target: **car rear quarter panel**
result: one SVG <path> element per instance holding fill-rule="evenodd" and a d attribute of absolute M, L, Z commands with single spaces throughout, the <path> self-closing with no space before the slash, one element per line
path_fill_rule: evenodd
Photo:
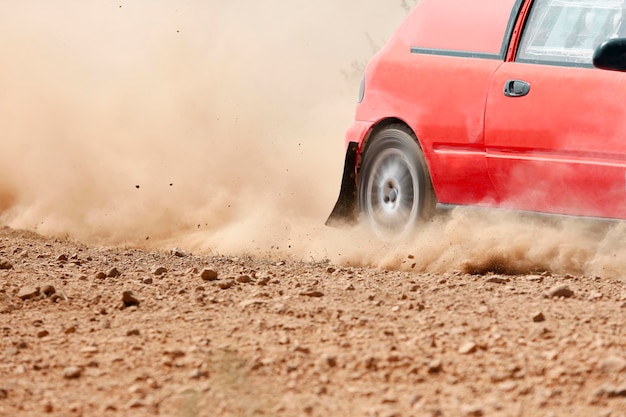
<path fill-rule="evenodd" d="M 511 24 L 512 7 L 519 2 L 515 0 L 421 0 L 399 28 L 388 44 L 372 60 L 366 72 L 366 89 L 364 101 L 357 107 L 357 120 L 375 123 L 390 118 L 401 119 L 414 131 L 424 152 L 438 201 L 442 203 L 475 204 L 495 198 L 488 174 L 484 151 L 484 109 L 492 75 L 502 63 L 507 46 L 504 35 Z"/>

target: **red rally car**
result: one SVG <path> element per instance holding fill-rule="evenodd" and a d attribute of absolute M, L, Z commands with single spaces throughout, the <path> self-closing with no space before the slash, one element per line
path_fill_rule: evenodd
<path fill-rule="evenodd" d="M 328 223 L 365 218 L 378 235 L 397 237 L 410 233 L 421 220 L 433 213 L 436 206 L 471 205 L 602 218 L 626 219 L 626 0 L 420 0 L 386 45 L 368 64 L 361 86 L 354 124 L 347 130 L 345 165 L 340 195 Z"/>

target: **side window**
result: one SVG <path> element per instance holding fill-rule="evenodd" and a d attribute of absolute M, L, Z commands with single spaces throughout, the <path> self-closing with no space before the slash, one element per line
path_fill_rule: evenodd
<path fill-rule="evenodd" d="M 516 60 L 520 62 L 526 62 L 574 66 L 591 66 L 593 49 L 608 38 L 624 36 L 619 33 L 622 27 L 626 27 L 626 22 L 622 23 L 622 19 L 626 18 L 626 6 L 622 0 L 535 0 L 521 38 Z"/>

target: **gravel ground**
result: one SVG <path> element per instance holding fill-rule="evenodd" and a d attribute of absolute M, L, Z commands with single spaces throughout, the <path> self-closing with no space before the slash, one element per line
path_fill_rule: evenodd
<path fill-rule="evenodd" d="M 377 416 L 626 416 L 626 289 L 623 281 L 571 275 L 426 274 L 348 267 L 327 263 L 257 257 L 197 256 L 175 249 L 160 252 L 125 248 L 104 248 L 3 228 L 0 232 L 0 416 Z"/>

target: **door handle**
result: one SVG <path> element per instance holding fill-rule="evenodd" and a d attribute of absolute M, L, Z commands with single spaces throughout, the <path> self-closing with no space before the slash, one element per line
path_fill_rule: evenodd
<path fill-rule="evenodd" d="M 530 90 L 530 83 L 520 80 L 507 80 L 504 87 L 504 95 L 508 97 L 519 97 L 524 96 L 528 94 Z"/>

